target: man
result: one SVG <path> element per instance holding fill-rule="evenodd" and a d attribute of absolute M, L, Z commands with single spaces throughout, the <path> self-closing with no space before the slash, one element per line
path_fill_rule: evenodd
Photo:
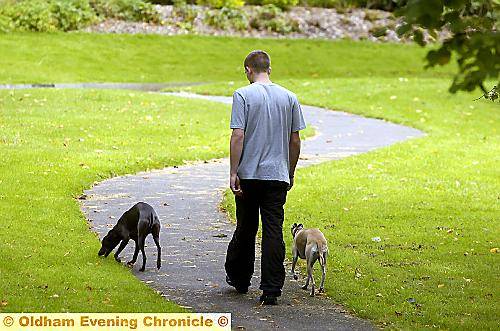
<path fill-rule="evenodd" d="M 225 265 L 227 282 L 241 293 L 247 293 L 254 270 L 255 250 L 255 241 L 259 223 L 259 210 L 262 220 L 262 240 L 261 281 L 260 288 L 263 292 L 260 300 L 263 304 L 276 305 L 285 280 L 284 260 L 285 256 L 285 245 L 283 239 L 284 206 L 287 192 L 293 186 L 295 169 L 300 153 L 300 140 L 299 131 L 306 127 L 300 106 L 295 94 L 280 86 L 271 82 L 269 76 L 271 72 L 270 57 L 266 52 L 258 50 L 250 53 L 244 61 L 244 69 L 250 84 L 235 91 L 233 99 L 230 128 L 233 129 L 230 145 L 230 187 L 235 196 L 236 208 L 237 226 L 228 247 Z"/>

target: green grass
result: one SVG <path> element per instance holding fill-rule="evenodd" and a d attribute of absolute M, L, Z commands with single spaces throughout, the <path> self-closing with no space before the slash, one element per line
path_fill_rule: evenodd
<path fill-rule="evenodd" d="M 375 44 L 368 42 L 296 40 L 250 39 L 186 36 L 166 37 L 155 35 L 102 35 L 79 33 L 62 34 L 12 33 L 14 34 L 0 34 L 0 83 L 7 83 L 118 82 L 197 82 L 236 80 L 243 78 L 243 60 L 250 50 L 262 48 L 270 52 L 273 62 L 273 76 L 280 79 L 293 78 L 313 78 L 358 77 L 373 75 L 388 77 L 403 75 L 410 75 L 426 77 L 438 77 L 449 76 L 450 68 L 428 71 L 422 69 L 421 59 L 426 51 L 414 45 Z"/>
<path fill-rule="evenodd" d="M 65 90 L 25 90 L 21 91 L 0 91 L 0 213 L 2 217 L 0 273 L 0 300 L 6 300 L 8 305 L 0 307 L 3 311 L 49 311 L 156 312 L 181 311 L 180 307 L 168 302 L 134 277 L 130 271 L 110 258 L 98 258 L 99 240 L 90 230 L 75 198 L 94 182 L 117 175 L 178 164 L 186 160 L 218 158 L 227 155 L 229 107 L 214 103 L 188 100 L 159 95 L 123 91 Z"/>
<path fill-rule="evenodd" d="M 296 221 L 321 228 L 329 239 L 331 252 L 326 292 L 337 302 L 380 325 L 402 328 L 498 329 L 499 257 L 489 249 L 499 247 L 498 202 L 499 120 L 498 105 L 483 101 L 471 102 L 481 93 L 448 95 L 452 66 L 426 71 L 422 69 L 423 48 L 407 45 L 299 40 L 262 40 L 226 38 L 94 35 L 80 34 L 0 34 L 0 83 L 104 81 L 126 82 L 201 81 L 220 82 L 189 89 L 201 93 L 229 94 L 244 83 L 241 62 L 248 51 L 262 47 L 270 52 L 273 60 L 273 79 L 296 92 L 302 102 L 390 120 L 424 130 L 428 136 L 362 155 L 297 171 L 297 182 L 288 199 L 286 226 Z M 17 91 L 12 98 L 9 92 L 0 92 L 0 134 L 2 152 L 0 156 L 0 210 L 6 221 L 0 239 L 3 257 L 0 263 L 1 288 L 9 304 L 3 310 L 62 310 L 141 311 L 176 309 L 133 278 L 129 271 L 109 261 L 95 258 L 98 242 L 88 230 L 76 202 L 72 198 L 93 182 L 115 175 L 180 163 L 185 159 L 227 156 L 227 113 L 216 111 L 225 107 L 138 93 L 133 99 L 128 92 Z M 144 146 L 143 128 L 151 111 L 165 117 L 167 127 L 155 130 Z M 190 115 L 196 105 L 196 118 L 214 127 L 201 131 Z M 139 291 L 141 306 L 132 303 L 128 293 Z M 127 131 L 117 130 L 122 122 L 133 126 Z M 187 150 L 186 146 L 212 146 L 208 149 Z M 57 234 L 66 229 L 71 235 L 71 241 Z M 231 199 L 225 200 L 226 207 L 232 211 Z M 43 225 L 31 231 L 32 222 Z M 415 298 L 416 304 L 408 303 L 407 298 Z M 287 246 L 292 241 L 286 230 Z M 370 240 L 378 235 L 380 244 Z M 13 210 L 16 205 L 31 206 Z"/>
<path fill-rule="evenodd" d="M 290 193 L 286 207 L 286 229 L 294 222 L 302 222 L 308 227 L 319 227 L 329 240 L 330 256 L 326 287 L 328 295 L 347 306 L 359 316 L 372 319 L 378 324 L 402 328 L 424 328 L 436 326 L 448 329 L 497 329 L 500 310 L 498 303 L 500 262 L 498 254 L 491 253 L 490 249 L 499 247 L 500 229 L 498 222 L 500 211 L 498 197 L 500 186 L 498 175 L 500 133 L 497 127 L 500 120 L 498 105 L 487 101 L 473 102 L 473 94 L 448 95 L 448 80 L 425 78 L 378 78 L 367 78 L 281 81 L 284 85 L 297 92 L 301 102 L 390 120 L 424 130 L 428 136 L 355 157 L 298 170 L 295 187 Z M 224 83 L 190 88 L 194 92 L 228 94 L 234 89 Z M 226 193 L 223 206 L 234 218 L 234 206 L 231 194 Z M 287 247 L 291 247 L 291 237 L 286 231 Z M 415 298 L 416 304 L 408 303 L 409 298 Z M 380 236 L 380 244 L 371 240 Z"/>

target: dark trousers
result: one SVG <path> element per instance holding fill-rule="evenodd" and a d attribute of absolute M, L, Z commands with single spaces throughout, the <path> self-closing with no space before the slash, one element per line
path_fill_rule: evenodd
<path fill-rule="evenodd" d="M 261 280 L 260 289 L 267 293 L 272 293 L 279 296 L 285 280 L 284 260 L 285 256 L 285 245 L 283 239 L 283 230 L 284 212 L 283 207 L 286 201 L 288 183 L 281 181 L 255 180 L 241 180 L 241 186 L 243 197 L 235 197 L 236 207 L 237 226 L 228 247 L 225 265 L 227 275 L 233 283 L 241 287 L 249 286 L 254 270 L 256 236 L 259 224 L 259 209 L 262 220 L 262 246 L 261 269 Z"/>

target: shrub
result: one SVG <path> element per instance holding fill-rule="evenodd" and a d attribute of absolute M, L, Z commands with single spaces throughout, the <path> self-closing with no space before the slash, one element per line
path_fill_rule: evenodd
<path fill-rule="evenodd" d="M 298 4 L 298 0 L 262 0 L 262 4 L 265 5 L 273 5 L 279 8 L 284 10 L 297 5 Z"/>
<path fill-rule="evenodd" d="M 197 10 L 191 6 L 187 5 L 185 0 L 173 0 L 174 8 L 174 16 L 181 19 L 181 21 L 176 21 L 176 25 L 181 28 L 190 31 L 194 28 L 194 21 L 198 14 Z"/>
<path fill-rule="evenodd" d="M 146 0 L 146 2 L 153 4 L 164 5 L 175 5 L 176 0 Z M 185 3 L 190 4 L 195 4 L 196 2 L 196 0 L 187 0 L 189 1 L 184 1 Z"/>
<path fill-rule="evenodd" d="M 393 11 L 405 5 L 408 0 L 338 0 L 338 6 L 349 7 L 359 7 L 371 9 L 379 9 L 389 11 Z"/>
<path fill-rule="evenodd" d="M 306 7 L 315 7 L 328 8 L 332 8 L 339 7 L 339 1 L 337 0 L 300 0 L 300 5 Z"/>
<path fill-rule="evenodd" d="M 393 11 L 404 6 L 407 2 L 407 0 L 300 0 L 300 5 L 305 6 L 316 7 L 331 8 L 335 8 L 339 10 L 345 10 L 351 8 L 358 8 L 379 9 L 389 11 Z M 262 1 L 260 0 L 249 0 L 252 1 Z"/>
<path fill-rule="evenodd" d="M 249 21 L 248 17 L 246 13 L 240 9 L 232 8 L 227 8 L 225 7 L 220 10 L 211 10 L 207 11 L 205 18 L 205 22 L 210 25 L 217 28 L 225 30 L 232 29 L 241 31 L 246 29 L 248 27 Z"/>
<path fill-rule="evenodd" d="M 197 4 L 203 6 L 207 6 L 211 8 L 214 8 L 219 9 L 224 7 L 227 8 L 238 8 L 243 6 L 245 2 L 244 0 L 196 0 Z"/>
<path fill-rule="evenodd" d="M 148 3 L 141 0 L 89 0 L 90 4 L 99 17 L 103 18 L 107 17 L 130 21 L 159 22 L 160 18 L 159 14 L 151 3 Z"/>
<path fill-rule="evenodd" d="M 4 16 L 4 15 L 0 13 L 0 33 L 5 33 L 11 31 L 13 28 L 12 24 L 12 20 L 8 16 Z"/>
<path fill-rule="evenodd" d="M 125 20 L 155 22 L 159 22 L 159 15 L 152 5 L 141 0 L 23 0 L 19 1 L 13 1 L 3 2 L 0 8 L 0 31 L 20 30 L 23 31 L 40 31 L 47 32 L 60 30 L 61 31 L 67 31 L 80 29 L 94 22 L 98 18 L 112 17 Z"/>
<path fill-rule="evenodd" d="M 78 29 L 87 25 L 94 21 L 96 18 L 95 14 L 87 1 L 83 0 L 44 0 L 32 0 L 28 1 L 21 1 L 3 6 L 0 10 L 0 16 L 8 17 L 2 21 L 10 21 L 9 26 L 13 29 L 25 31 L 47 31 L 47 32 L 59 30 L 66 31 Z"/>
<path fill-rule="evenodd" d="M 265 30 L 272 31 L 285 34 L 287 33 L 300 31 L 300 29 L 297 21 L 287 17 L 280 8 L 274 5 L 269 4 L 258 8 L 257 15 L 251 19 L 250 24 L 251 27 L 260 30 Z"/>
<path fill-rule="evenodd" d="M 269 5 L 273 5 L 281 9 L 285 10 L 291 7 L 296 6 L 299 2 L 299 0 L 247 0 L 246 3 L 250 5 L 256 5 L 260 6 Z"/>
<path fill-rule="evenodd" d="M 59 0 L 57 1 L 52 1 L 51 11 L 55 19 L 58 23 L 57 26 L 58 30 L 67 31 L 76 30 L 85 26 L 97 19 L 95 13 L 86 0 L 71 0 L 69 1 Z"/>

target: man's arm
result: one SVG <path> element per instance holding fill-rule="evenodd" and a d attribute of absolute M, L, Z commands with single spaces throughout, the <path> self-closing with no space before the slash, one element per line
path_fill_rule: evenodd
<path fill-rule="evenodd" d="M 291 135 L 289 145 L 289 158 L 290 168 L 289 172 L 290 180 L 290 184 L 288 188 L 290 190 L 293 185 L 294 181 L 294 175 L 296 166 L 299 158 L 301 145 L 300 135 L 298 131 L 296 132 L 292 132 Z"/>
<path fill-rule="evenodd" d="M 237 172 L 242 152 L 243 148 L 244 134 L 244 129 L 233 129 L 230 142 L 230 187 L 232 191 L 235 195 L 241 196 L 242 192 L 240 186 L 239 179 L 237 175 Z"/>

